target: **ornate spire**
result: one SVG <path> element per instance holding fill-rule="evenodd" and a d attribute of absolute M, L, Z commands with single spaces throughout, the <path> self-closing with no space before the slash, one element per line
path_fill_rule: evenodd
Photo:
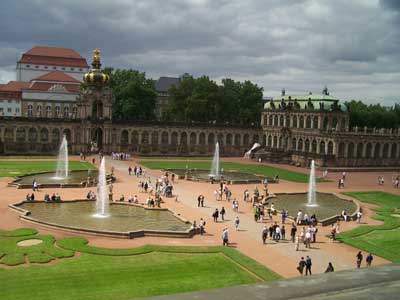
<path fill-rule="evenodd" d="M 83 79 L 86 84 L 99 87 L 106 85 L 109 81 L 109 75 L 106 74 L 101 71 L 100 52 L 100 50 L 96 48 L 93 52 L 92 61 L 92 69 L 87 73 L 83 76 Z"/>
<path fill-rule="evenodd" d="M 92 63 L 91 66 L 92 64 L 92 69 L 95 69 L 100 70 L 101 66 L 100 59 L 100 51 L 97 47 L 94 51 L 93 49 Z"/>

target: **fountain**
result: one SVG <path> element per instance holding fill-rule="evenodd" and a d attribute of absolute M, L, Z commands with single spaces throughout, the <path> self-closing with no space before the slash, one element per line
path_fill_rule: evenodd
<path fill-rule="evenodd" d="M 210 172 L 209 177 L 216 178 L 214 179 L 218 179 L 220 178 L 220 174 L 219 153 L 219 143 L 217 142 L 215 146 L 215 149 L 213 158 Z"/>
<path fill-rule="evenodd" d="M 59 151 L 57 162 L 57 166 L 56 173 L 54 179 L 64 179 L 68 177 L 68 143 L 65 135 L 63 135 L 63 138 L 60 146 Z"/>
<path fill-rule="evenodd" d="M 313 159 L 311 162 L 311 167 L 309 180 L 309 184 L 307 198 L 308 199 L 307 206 L 310 207 L 317 207 L 318 205 L 316 201 L 316 188 L 315 169 L 315 163 Z"/>
<path fill-rule="evenodd" d="M 258 143 L 254 143 L 250 150 L 248 151 L 244 154 L 244 158 L 250 159 L 251 157 L 251 155 L 253 151 L 254 150 L 260 147 L 261 145 Z"/>
<path fill-rule="evenodd" d="M 99 172 L 97 189 L 96 206 L 96 212 L 93 217 L 100 218 L 104 218 L 109 216 L 108 213 L 109 204 L 107 192 L 106 170 L 105 169 L 105 157 L 103 157 L 101 161 Z"/>

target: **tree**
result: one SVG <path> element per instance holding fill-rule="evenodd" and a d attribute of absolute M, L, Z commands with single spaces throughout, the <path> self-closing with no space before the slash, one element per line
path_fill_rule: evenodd
<path fill-rule="evenodd" d="M 154 113 L 157 94 L 155 90 L 154 83 L 151 79 L 147 79 L 144 73 L 135 70 L 129 69 L 128 70 L 122 69 L 105 68 L 104 72 L 110 75 L 110 81 L 109 85 L 112 89 L 115 97 L 115 102 L 113 105 L 113 119 L 134 120 L 152 120 L 156 118 Z"/>

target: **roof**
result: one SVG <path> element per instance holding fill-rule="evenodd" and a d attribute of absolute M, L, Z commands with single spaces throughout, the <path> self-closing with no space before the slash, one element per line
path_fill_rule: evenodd
<path fill-rule="evenodd" d="M 40 76 L 31 80 L 32 81 L 46 81 L 61 82 L 65 82 L 73 84 L 73 83 L 78 84 L 81 82 L 64 72 L 57 70 L 55 70 Z"/>
<path fill-rule="evenodd" d="M 19 92 L 24 88 L 29 87 L 30 83 L 31 82 L 15 81 L 11 81 L 6 84 L 4 84 L 0 85 L 0 91 L 13 92 Z"/>
<path fill-rule="evenodd" d="M 169 89 L 172 85 L 179 86 L 180 82 L 180 78 L 172 77 L 160 77 L 155 83 L 155 88 L 157 92 L 168 92 Z"/>
<path fill-rule="evenodd" d="M 347 107 L 337 98 L 328 94 L 311 94 L 295 95 L 285 95 L 275 98 L 264 105 L 264 109 L 282 109 L 290 104 L 290 103 L 294 105 L 294 109 L 303 110 L 336 110 L 347 111 Z"/>
<path fill-rule="evenodd" d="M 31 90 L 41 91 L 62 92 L 67 92 L 78 93 L 80 89 L 80 85 L 62 84 L 57 83 L 41 82 L 34 82 L 28 87 L 23 89 L 24 91 Z M 52 90 L 50 89 L 55 88 Z"/>
<path fill-rule="evenodd" d="M 21 55 L 21 59 L 18 61 L 21 63 L 27 63 L 43 65 L 56 65 L 74 67 L 89 67 L 87 63 L 85 58 L 80 55 L 79 53 L 72 49 L 68 48 L 55 47 L 41 46 L 35 46 Z"/>

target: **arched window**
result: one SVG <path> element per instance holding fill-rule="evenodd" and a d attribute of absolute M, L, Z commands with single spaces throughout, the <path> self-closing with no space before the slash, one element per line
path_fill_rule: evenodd
<path fill-rule="evenodd" d="M 372 144 L 370 143 L 368 143 L 366 147 L 366 158 L 371 158 L 372 156 Z"/>
<path fill-rule="evenodd" d="M 250 145 L 249 144 L 249 134 L 245 134 L 243 138 L 243 144 L 246 146 Z"/>
<path fill-rule="evenodd" d="M 148 144 L 149 142 L 149 135 L 148 131 L 143 131 L 141 135 L 141 143 L 144 144 Z"/>
<path fill-rule="evenodd" d="M 43 142 L 47 143 L 49 139 L 49 132 L 46 128 L 42 128 L 40 132 L 40 138 L 41 142 Z"/>
<path fill-rule="evenodd" d="M 42 106 L 41 105 L 37 105 L 36 109 L 37 111 L 37 117 L 41 117 L 42 115 Z"/>
<path fill-rule="evenodd" d="M 268 125 L 272 126 L 273 124 L 273 116 L 271 115 L 269 115 L 269 121 Z"/>
<path fill-rule="evenodd" d="M 392 144 L 391 153 L 391 158 L 396 158 L 397 156 L 397 148 L 398 150 L 397 144 Z"/>
<path fill-rule="evenodd" d="M 265 135 L 263 135 L 263 141 L 262 145 L 265 146 L 267 146 L 267 136 Z"/>
<path fill-rule="evenodd" d="M 137 145 L 139 142 L 138 132 L 135 130 L 136 131 L 132 131 L 131 136 L 131 144 Z"/>
<path fill-rule="evenodd" d="M 205 133 L 203 132 L 201 132 L 199 136 L 199 144 L 201 145 L 205 145 L 206 138 L 205 137 Z"/>
<path fill-rule="evenodd" d="M 276 114 L 274 117 L 274 126 L 278 126 L 279 125 L 278 122 L 278 117 Z"/>
<path fill-rule="evenodd" d="M 334 117 L 332 121 L 332 129 L 335 130 L 336 130 L 338 121 L 336 117 Z"/>
<path fill-rule="evenodd" d="M 313 119 L 313 127 L 314 129 L 318 129 L 318 118 L 316 115 Z"/>
<path fill-rule="evenodd" d="M 286 116 L 286 120 L 285 125 L 286 127 L 290 127 L 290 116 Z"/>
<path fill-rule="evenodd" d="M 52 130 L 52 143 L 57 144 L 61 143 L 60 142 L 60 133 L 59 129 L 56 128 Z"/>
<path fill-rule="evenodd" d="M 151 135 L 152 143 L 153 145 L 157 145 L 158 143 L 159 135 L 157 131 L 153 131 Z"/>
<path fill-rule="evenodd" d="M 345 151 L 345 144 L 344 142 L 340 142 L 339 144 L 338 151 L 338 157 L 340 158 L 344 157 Z"/>
<path fill-rule="evenodd" d="M 78 111 L 76 106 L 73 106 L 72 112 L 72 116 L 73 118 L 77 118 L 77 111 Z"/>
<path fill-rule="evenodd" d="M 334 142 L 330 141 L 328 143 L 328 155 L 333 155 L 333 143 Z"/>
<path fill-rule="evenodd" d="M 281 115 L 279 119 L 279 126 L 284 126 L 284 117 Z"/>
<path fill-rule="evenodd" d="M 293 127 L 296 128 L 298 127 L 297 116 L 294 116 L 293 119 Z"/>
<path fill-rule="evenodd" d="M 375 145 L 374 154 L 374 158 L 380 158 L 380 155 L 381 147 L 380 143 L 376 143 Z"/>
<path fill-rule="evenodd" d="M 127 130 L 123 130 L 121 133 L 121 145 L 125 145 L 124 146 L 128 144 L 129 140 L 129 134 Z"/>
<path fill-rule="evenodd" d="M 274 136 L 273 139 L 273 148 L 277 148 L 278 147 L 278 143 L 277 136 Z"/>
<path fill-rule="evenodd" d="M 240 134 L 235 134 L 234 142 L 235 146 L 240 146 L 241 136 Z"/>
<path fill-rule="evenodd" d="M 213 133 L 209 133 L 208 138 L 208 145 L 214 145 L 215 143 L 215 137 Z"/>
<path fill-rule="evenodd" d="M 309 116 L 307 116 L 306 121 L 306 128 L 311 128 L 311 117 Z"/>
<path fill-rule="evenodd" d="M 320 149 L 319 150 L 320 154 L 326 154 L 325 147 L 325 143 L 326 142 L 322 141 L 320 143 Z"/>
<path fill-rule="evenodd" d="M 67 128 L 68 129 L 64 129 L 63 134 L 63 136 L 64 134 L 68 142 L 72 141 L 71 140 L 71 130 Z"/>
<path fill-rule="evenodd" d="M 69 107 L 68 106 L 64 106 L 63 113 L 64 118 L 68 118 L 69 116 Z"/>
<path fill-rule="evenodd" d="M 230 145 L 228 146 L 232 145 L 232 134 L 228 133 L 230 134 L 227 134 L 226 139 L 226 145 Z"/>
<path fill-rule="evenodd" d="M 328 130 L 329 121 L 328 117 L 324 117 L 323 122 L 323 130 Z"/>
<path fill-rule="evenodd" d="M 196 145 L 197 139 L 196 133 L 192 132 L 190 135 L 190 145 Z"/>
<path fill-rule="evenodd" d="M 384 158 L 388 158 L 389 146 L 386 142 L 383 147 L 382 157 Z"/>
<path fill-rule="evenodd" d="M 300 138 L 298 141 L 298 146 L 297 150 L 302 152 L 303 150 L 303 140 Z"/>
<path fill-rule="evenodd" d="M 362 143 L 358 143 L 357 148 L 357 158 L 361 158 L 363 157 L 363 153 L 364 145 Z"/>
<path fill-rule="evenodd" d="M 33 115 L 33 105 L 28 105 L 27 107 L 27 111 L 28 117 L 32 117 Z"/>
<path fill-rule="evenodd" d="M 340 129 L 341 131 L 345 131 L 346 129 L 346 119 L 345 118 L 341 118 L 341 122 Z"/>
<path fill-rule="evenodd" d="M 26 136 L 26 132 L 25 128 L 19 127 L 18 129 L 17 127 L 16 134 L 16 141 L 19 142 L 25 142 Z"/>
<path fill-rule="evenodd" d="M 355 157 L 354 148 L 355 148 L 354 143 L 350 142 L 352 143 L 349 143 L 348 148 L 348 158 L 353 158 Z"/>
<path fill-rule="evenodd" d="M 58 117 L 56 118 L 60 117 L 60 106 L 56 106 L 55 109 L 55 117 Z"/>
<path fill-rule="evenodd" d="M 188 142 L 187 138 L 187 134 L 186 132 L 182 132 L 181 134 L 181 138 L 180 142 L 181 144 L 185 144 L 185 146 Z"/>
<path fill-rule="evenodd" d="M 282 148 L 283 146 L 283 140 L 281 135 L 279 138 L 279 148 Z"/>
<path fill-rule="evenodd" d="M 296 138 L 292 138 L 292 148 L 293 150 L 297 150 L 297 142 Z"/>
<path fill-rule="evenodd" d="M 14 138 L 14 132 L 13 128 L 6 128 L 4 133 L 4 137 L 5 141 L 10 142 L 12 142 Z"/>
<path fill-rule="evenodd" d="M 259 141 L 259 135 L 255 134 L 254 136 L 253 134 L 253 143 L 258 143 Z"/>
<path fill-rule="evenodd" d="M 178 133 L 174 131 L 173 133 L 172 131 L 171 138 L 171 145 L 177 145 L 178 141 Z"/>
<path fill-rule="evenodd" d="M 51 106 L 47 105 L 46 108 L 46 117 L 51 117 Z"/>
<path fill-rule="evenodd" d="M 310 153 L 310 143 L 309 139 L 306 139 L 305 142 L 305 150 L 304 151 L 308 153 L 309 151 Z"/>
<path fill-rule="evenodd" d="M 300 116 L 299 122 L 300 120 L 299 124 L 300 122 L 299 127 L 300 128 L 304 128 L 304 117 L 302 116 Z"/>
<path fill-rule="evenodd" d="M 30 128 L 28 134 L 28 138 L 29 142 L 37 142 L 38 137 L 37 130 L 34 128 Z"/>
<path fill-rule="evenodd" d="M 221 133 L 220 132 L 217 136 L 217 139 L 219 143 L 219 145 L 223 145 L 224 143 L 224 135 Z"/>
<path fill-rule="evenodd" d="M 316 140 L 313 140 L 312 143 L 312 153 L 317 153 L 317 144 Z"/>
<path fill-rule="evenodd" d="M 163 131 L 161 135 L 161 143 L 164 144 L 164 145 L 169 143 L 169 137 L 168 132 L 164 131 Z"/>
<path fill-rule="evenodd" d="M 267 143 L 268 147 L 272 147 L 273 146 L 272 143 L 272 136 L 270 135 L 269 134 Z"/>

